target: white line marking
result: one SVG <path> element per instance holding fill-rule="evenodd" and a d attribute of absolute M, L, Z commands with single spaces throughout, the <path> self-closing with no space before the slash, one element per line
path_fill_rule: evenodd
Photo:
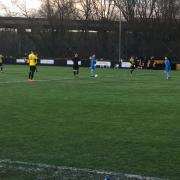
<path fill-rule="evenodd" d="M 22 83 L 37 82 L 44 82 L 57 81 L 68 80 L 72 80 L 75 78 L 62 78 L 60 79 L 51 79 L 47 80 L 49 79 L 45 80 L 46 79 L 42 80 L 44 79 L 30 81 L 26 80 L 12 81 L 6 81 L 2 82 L 4 81 L 0 82 L 0 84 L 7 84 Z"/>
<path fill-rule="evenodd" d="M 0 168 L 4 169 L 9 167 L 9 169 L 14 170 L 20 170 L 26 172 L 42 172 L 48 169 L 49 169 L 55 172 L 54 173 L 52 176 L 59 173 L 63 170 L 73 171 L 74 174 L 78 172 L 86 173 L 90 173 L 98 175 L 104 175 L 113 176 L 117 178 L 115 179 L 120 179 L 117 177 L 123 177 L 127 179 L 146 180 L 166 180 L 154 177 L 147 177 L 139 175 L 130 174 L 126 174 L 113 172 L 104 171 L 88 169 L 87 168 L 83 169 L 81 168 L 77 168 L 62 166 L 58 166 L 45 164 L 39 163 L 32 163 L 20 161 L 14 161 L 7 159 L 3 159 L 5 160 L 0 160 Z"/>

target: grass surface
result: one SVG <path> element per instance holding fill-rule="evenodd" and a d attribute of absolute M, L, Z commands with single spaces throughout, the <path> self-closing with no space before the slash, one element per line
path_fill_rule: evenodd
<path fill-rule="evenodd" d="M 5 66 L 5 71 L 0 74 L 0 159 L 8 158 L 13 160 L 17 160 L 69 166 L 83 168 L 99 169 L 111 171 L 137 174 L 175 179 L 180 179 L 180 72 L 176 71 L 171 72 L 172 77 L 169 81 L 165 80 L 165 75 L 162 71 L 140 70 L 135 70 L 133 77 L 128 70 L 97 69 L 98 78 L 90 78 L 89 73 L 87 68 L 80 68 L 80 78 L 73 78 L 71 68 L 53 67 L 39 67 L 39 72 L 35 74 L 35 79 L 41 81 L 28 82 L 27 79 L 28 66 Z"/>

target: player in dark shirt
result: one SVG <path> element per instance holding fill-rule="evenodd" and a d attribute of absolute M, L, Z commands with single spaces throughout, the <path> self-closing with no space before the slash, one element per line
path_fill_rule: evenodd
<path fill-rule="evenodd" d="M 2 73 L 3 71 L 3 63 L 4 57 L 1 53 L 0 56 L 0 69 Z"/>
<path fill-rule="evenodd" d="M 77 53 L 75 53 L 74 56 L 73 60 L 72 58 L 73 64 L 73 72 L 75 77 L 78 77 L 79 71 L 79 64 L 78 63 L 80 59 L 79 58 Z"/>

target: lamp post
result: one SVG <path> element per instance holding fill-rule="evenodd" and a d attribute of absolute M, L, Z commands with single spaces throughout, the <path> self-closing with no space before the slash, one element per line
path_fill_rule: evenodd
<path fill-rule="evenodd" d="M 119 17 L 120 15 L 119 20 L 119 62 L 121 62 L 121 39 L 122 27 L 122 23 L 121 19 L 122 21 L 121 16 L 122 18 L 121 13 L 121 0 L 119 0 Z"/>

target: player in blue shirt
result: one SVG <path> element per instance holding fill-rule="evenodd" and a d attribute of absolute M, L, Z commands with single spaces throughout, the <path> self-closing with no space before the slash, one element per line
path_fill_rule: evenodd
<path fill-rule="evenodd" d="M 171 65 L 170 61 L 166 56 L 164 59 L 165 68 L 166 78 L 168 80 L 170 76 Z"/>
<path fill-rule="evenodd" d="M 90 73 L 91 77 L 95 77 L 95 73 L 96 61 L 96 57 L 94 53 L 89 59 L 90 59 Z"/>

